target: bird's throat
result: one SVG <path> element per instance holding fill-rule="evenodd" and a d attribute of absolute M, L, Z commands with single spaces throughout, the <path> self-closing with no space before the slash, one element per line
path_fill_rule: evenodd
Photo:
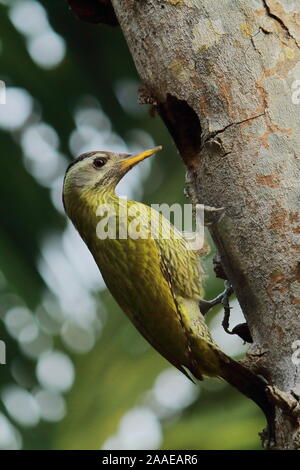
<path fill-rule="evenodd" d="M 110 208 L 115 208 L 116 212 L 119 208 L 120 204 L 124 204 L 124 200 L 120 199 L 115 193 L 114 189 L 102 190 L 99 188 L 96 192 L 95 189 L 87 189 L 80 191 L 75 191 L 67 195 L 65 199 L 65 204 L 68 215 L 84 240 L 89 247 L 97 241 L 97 226 L 102 216 L 106 214 L 106 210 Z"/>

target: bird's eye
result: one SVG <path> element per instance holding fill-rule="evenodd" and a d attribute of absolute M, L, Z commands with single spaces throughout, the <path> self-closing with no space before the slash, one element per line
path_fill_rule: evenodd
<path fill-rule="evenodd" d="M 94 168 L 98 169 L 102 167 L 106 164 L 107 160 L 107 159 L 102 157 L 98 157 L 94 159 L 93 164 Z"/>

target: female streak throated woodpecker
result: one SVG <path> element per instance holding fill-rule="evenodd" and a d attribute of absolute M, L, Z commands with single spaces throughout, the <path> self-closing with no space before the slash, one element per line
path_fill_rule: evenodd
<path fill-rule="evenodd" d="M 221 377 L 257 403 L 264 412 L 270 424 L 273 408 L 267 398 L 265 381 L 240 363 L 225 355 L 213 341 L 203 316 L 199 310 L 199 302 L 203 295 L 202 281 L 203 275 L 198 252 L 191 250 L 187 240 L 163 215 L 144 204 L 119 198 L 115 192 L 116 185 L 132 167 L 162 148 L 158 147 L 134 156 L 103 151 L 94 151 L 82 155 L 71 163 L 66 172 L 63 191 L 63 198 L 65 210 L 92 254 L 112 295 L 135 326 L 154 348 L 173 365 L 187 375 L 187 370 L 200 380 L 205 376 Z M 99 207 L 108 205 L 114 209 L 114 218 L 117 231 L 116 236 L 98 237 L 96 228 L 99 221 Z M 140 229 L 144 236 L 134 238 L 121 236 L 125 223 L 132 222 L 128 214 L 134 204 L 139 212 Z M 153 237 L 148 231 L 148 220 L 154 221 L 159 230 L 159 236 Z"/>

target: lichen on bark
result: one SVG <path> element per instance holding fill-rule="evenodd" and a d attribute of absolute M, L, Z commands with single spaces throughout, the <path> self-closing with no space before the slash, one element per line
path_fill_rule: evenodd
<path fill-rule="evenodd" d="M 300 190 L 300 105 L 293 97 L 295 85 L 300 78 L 300 3 L 296 0 L 112 0 L 113 7 L 146 90 L 168 128 L 186 165 L 188 190 L 195 202 L 225 209 L 225 215 L 218 224 L 211 226 L 211 233 L 219 251 L 226 276 L 231 281 L 246 318 L 254 341 L 248 352 L 247 363 L 255 371 L 263 375 L 270 384 L 269 395 L 276 405 L 276 447 L 284 449 L 300 449 L 299 415 L 296 411 L 300 394 L 300 369 L 297 361 L 293 360 L 295 342 L 300 340 L 300 273 L 299 262 L 300 240 L 300 216 L 299 212 Z"/>
<path fill-rule="evenodd" d="M 292 101 L 292 88 L 294 81 L 300 78 L 300 6 L 298 2 L 287 0 L 212 0 L 173 2 L 154 0 L 111 0 L 141 78 L 158 104 L 158 110 L 166 123 L 186 164 L 190 190 L 196 201 L 207 205 L 226 208 L 226 216 L 210 230 L 220 253 L 226 274 L 232 283 L 247 320 L 254 342 L 248 353 L 248 363 L 280 391 L 297 400 L 300 393 L 299 367 L 292 360 L 292 344 L 300 338 L 299 305 L 299 268 L 300 130 L 299 107 Z M 276 432 L 277 448 L 299 448 L 299 424 L 297 416 L 291 419 L 286 408 L 277 405 Z"/>

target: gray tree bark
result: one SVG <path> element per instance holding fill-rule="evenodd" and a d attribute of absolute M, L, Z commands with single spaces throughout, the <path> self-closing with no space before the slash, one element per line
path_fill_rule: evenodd
<path fill-rule="evenodd" d="M 270 398 L 276 405 L 276 447 L 282 449 L 300 449 L 299 401 L 300 391 L 300 371 L 297 354 L 300 342 L 300 233 L 299 212 L 300 190 L 300 102 L 300 12 L 300 0 L 112 0 L 113 7 L 135 62 L 136 67 L 145 86 L 142 98 L 155 106 L 170 131 L 187 168 L 187 190 L 194 202 L 226 209 L 225 214 L 217 224 L 211 226 L 211 234 L 221 255 L 222 265 L 233 286 L 248 323 L 254 343 L 248 352 L 247 363 L 255 372 L 264 376 L 270 384 L 268 390 Z"/>

